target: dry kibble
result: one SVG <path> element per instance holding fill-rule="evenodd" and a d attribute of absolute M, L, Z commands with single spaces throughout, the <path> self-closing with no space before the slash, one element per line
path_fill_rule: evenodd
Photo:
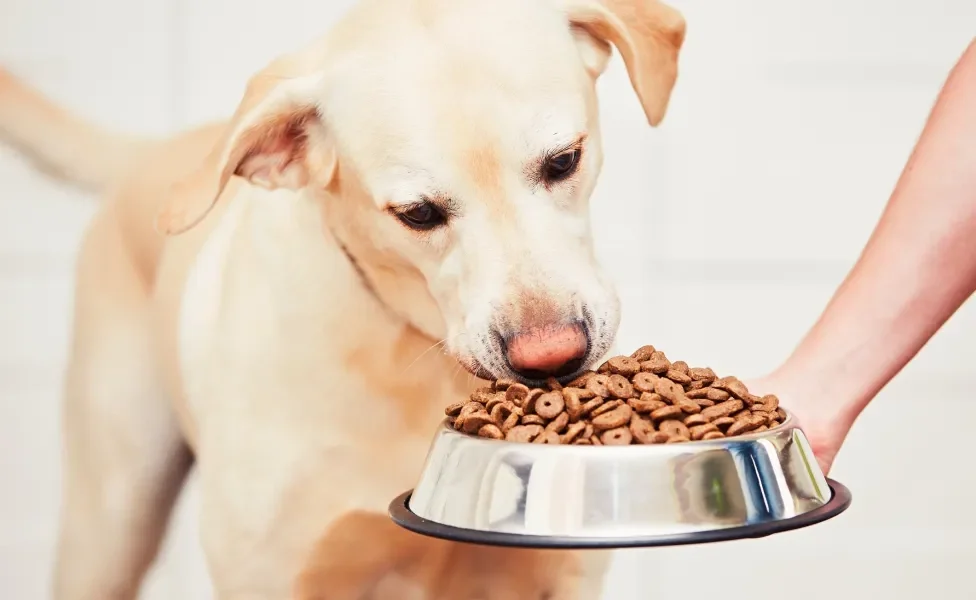
<path fill-rule="evenodd" d="M 536 400 L 535 407 L 536 414 L 545 419 L 553 419 L 563 412 L 565 406 L 562 391 L 551 391 L 542 395 Z"/>
<path fill-rule="evenodd" d="M 458 431 L 488 439 L 521 443 L 585 445 L 589 446 L 678 443 L 713 440 L 761 432 L 778 427 L 789 418 L 774 394 L 760 395 L 751 393 L 745 384 L 734 376 L 719 377 L 710 367 L 691 367 L 684 361 L 670 361 L 664 353 L 647 344 L 631 354 L 611 357 L 595 371 L 585 371 L 566 384 L 551 376 L 539 387 L 531 387 L 513 379 L 500 379 L 473 391 L 468 399 L 450 404 L 444 409 L 448 424 Z"/>
<path fill-rule="evenodd" d="M 627 378 L 620 374 L 614 374 L 609 377 L 607 384 L 607 388 L 613 398 L 626 399 L 634 397 L 634 388 L 630 381 Z"/>
<path fill-rule="evenodd" d="M 631 359 L 632 358 L 640 363 L 644 362 L 650 359 L 656 350 L 654 346 L 650 345 L 645 345 L 640 348 L 631 355 Z"/>
<path fill-rule="evenodd" d="M 605 402 L 593 410 L 588 413 L 591 419 L 604 413 L 614 409 L 623 404 L 623 401 L 618 399 L 619 400 L 612 400 Z"/>
<path fill-rule="evenodd" d="M 529 442 L 542 433 L 543 429 L 541 425 L 533 424 L 529 425 L 520 425 L 513 428 L 506 434 L 505 441 L 525 442 Z"/>
<path fill-rule="evenodd" d="M 586 389 L 598 397 L 604 398 L 608 397 L 610 393 L 607 387 L 607 384 L 609 380 L 609 376 L 603 374 L 599 374 L 592 377 L 586 382 Z"/>
<path fill-rule="evenodd" d="M 635 375 L 632 380 L 632 384 L 635 390 L 641 392 L 653 392 L 657 381 L 659 378 L 658 376 L 648 372 L 640 372 Z"/>
<path fill-rule="evenodd" d="M 537 388 L 529 391 L 522 403 L 522 407 L 523 411 L 526 415 L 531 414 L 534 412 L 536 402 L 545 392 L 542 390 Z"/>
<path fill-rule="evenodd" d="M 618 356 L 608 360 L 609 372 L 613 374 L 618 374 L 628 378 L 633 376 L 640 371 L 640 363 L 633 358 L 626 356 Z"/>
<path fill-rule="evenodd" d="M 623 404 L 614 409 L 592 418 L 592 425 L 595 431 L 601 431 L 622 427 L 630 422 L 631 416 L 633 412 L 629 405 Z"/>
<path fill-rule="evenodd" d="M 585 387 L 586 384 L 589 379 L 597 374 L 596 372 L 592 371 L 585 371 L 569 383 L 568 383 L 566 387 L 581 388 Z"/>
<path fill-rule="evenodd" d="M 716 379 L 716 375 L 712 369 L 706 367 L 704 368 L 693 368 L 689 369 L 688 373 L 694 381 L 699 381 L 706 385 L 712 382 Z"/>
<path fill-rule="evenodd" d="M 692 380 L 689 375 L 681 371 L 672 368 L 671 370 L 667 371 L 666 376 L 670 380 L 679 384 L 684 385 L 690 384 Z"/>
<path fill-rule="evenodd" d="M 499 440 L 504 438 L 504 435 L 501 429 L 495 424 L 489 423 L 481 427 L 478 432 L 478 436 Z"/>
<path fill-rule="evenodd" d="M 505 391 L 511 386 L 517 383 L 515 380 L 503 378 L 504 379 L 499 379 L 494 382 L 493 387 L 494 391 Z"/>
<path fill-rule="evenodd" d="M 573 442 L 583 433 L 587 426 L 587 425 L 581 422 L 576 422 L 569 426 L 561 438 L 561 442 L 564 444 L 569 444 Z"/>
<path fill-rule="evenodd" d="M 729 393 L 724 390 L 712 387 L 707 389 L 706 396 L 707 399 L 718 402 L 727 400 L 729 397 Z"/>
<path fill-rule="evenodd" d="M 666 419 L 684 418 L 684 413 L 680 406 L 665 406 L 656 410 L 655 410 L 650 413 L 650 417 L 655 421 Z"/>
<path fill-rule="evenodd" d="M 528 387 L 520 383 L 516 383 L 507 387 L 505 391 L 505 399 L 516 404 L 521 404 L 529 394 L 529 390 Z"/>
<path fill-rule="evenodd" d="M 467 402 L 458 402 L 450 405 L 445 409 L 445 413 L 447 416 L 454 417 L 458 416 L 463 408 Z"/>
<path fill-rule="evenodd" d="M 604 445 L 629 445 L 632 441 L 633 436 L 627 427 L 620 427 L 610 430 L 604 431 L 600 438 Z"/>
<path fill-rule="evenodd" d="M 544 426 L 547 431 L 554 431 L 557 433 L 562 433 L 569 423 L 569 417 L 566 412 L 562 412 L 554 419 Z"/>

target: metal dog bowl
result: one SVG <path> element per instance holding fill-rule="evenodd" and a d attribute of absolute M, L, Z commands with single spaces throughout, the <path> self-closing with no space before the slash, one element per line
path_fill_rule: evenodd
<path fill-rule="evenodd" d="M 851 493 L 842 484 L 825 478 L 802 431 L 789 414 L 785 423 L 769 431 L 732 438 L 661 445 L 599 446 L 549 445 L 497 441 L 458 433 L 445 422 L 436 433 L 417 487 L 395 499 L 390 506 L 390 515 L 398 525 L 422 535 L 477 544 L 545 548 L 612 548 L 678 545 L 761 537 L 818 523 L 843 513 L 851 503 Z"/>

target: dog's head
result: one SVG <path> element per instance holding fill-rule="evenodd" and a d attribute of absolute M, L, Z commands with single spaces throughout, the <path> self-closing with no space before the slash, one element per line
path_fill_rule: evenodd
<path fill-rule="evenodd" d="M 602 356 L 612 343 L 619 320 L 618 297 L 597 266 L 592 249 L 587 205 L 602 162 L 595 83 L 616 46 L 651 126 L 662 121 L 677 72 L 677 56 L 684 37 L 684 20 L 676 11 L 654 0 L 363 0 L 326 38 L 300 53 L 280 59 L 253 78 L 225 136 L 202 171 L 210 191 L 199 205 L 170 206 L 158 223 L 165 232 L 176 233 L 203 219 L 232 175 L 269 188 L 288 187 L 318 194 L 330 232 L 347 248 L 383 300 L 419 329 L 445 342 L 460 362 L 477 375 L 538 380 L 549 375 L 569 376 Z"/>

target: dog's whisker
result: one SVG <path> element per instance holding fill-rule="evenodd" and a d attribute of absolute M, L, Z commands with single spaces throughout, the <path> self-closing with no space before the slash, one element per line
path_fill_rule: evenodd
<path fill-rule="evenodd" d="M 445 346 L 447 342 L 447 339 L 443 339 L 431 345 L 418 355 L 410 364 L 406 366 L 400 374 L 401 376 L 405 373 L 418 362 L 433 349 L 441 346 Z"/>

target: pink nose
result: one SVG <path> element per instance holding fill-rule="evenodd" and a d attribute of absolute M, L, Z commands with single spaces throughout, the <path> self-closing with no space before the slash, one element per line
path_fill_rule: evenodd
<path fill-rule="evenodd" d="M 531 378 L 536 378 L 540 375 L 567 375 L 579 368 L 587 350 L 588 342 L 585 331 L 579 325 L 565 325 L 553 327 L 532 329 L 519 334 L 509 340 L 507 346 L 507 358 L 512 369 Z"/>

